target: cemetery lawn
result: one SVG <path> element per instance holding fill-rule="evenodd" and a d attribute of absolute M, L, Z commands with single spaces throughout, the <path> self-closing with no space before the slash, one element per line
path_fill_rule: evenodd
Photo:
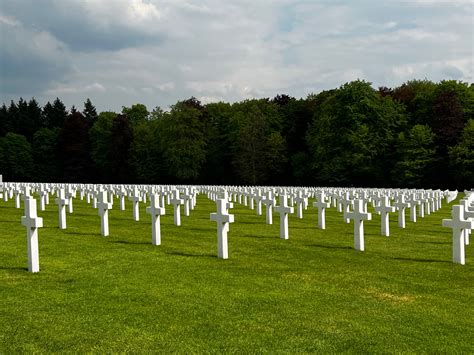
<path fill-rule="evenodd" d="M 451 263 L 451 229 L 441 227 L 441 219 L 450 217 L 451 205 L 443 204 L 443 209 L 414 223 L 407 221 L 407 229 L 397 228 L 396 214 L 390 214 L 391 237 L 380 236 L 380 217 L 375 213 L 372 221 L 365 223 L 365 253 L 353 250 L 353 224 L 344 224 L 341 213 L 332 208 L 327 211 L 326 231 L 317 229 L 316 209 L 309 207 L 301 221 L 292 214 L 289 219 L 290 240 L 279 239 L 279 217 L 274 213 L 274 225 L 265 225 L 265 207 L 261 216 L 237 203 L 232 211 L 236 222 L 229 226 L 229 260 L 217 259 L 216 224 L 209 220 L 209 214 L 215 211 L 215 204 L 200 194 L 196 208 L 189 217 L 182 216 L 182 227 L 173 226 L 172 207 L 166 206 L 166 215 L 161 218 L 162 246 L 152 246 L 150 218 L 141 203 L 140 222 L 134 222 L 129 200 L 124 211 L 119 211 L 117 199 L 110 213 L 110 237 L 100 236 L 100 219 L 95 209 L 78 199 L 74 199 L 74 214 L 67 214 L 67 230 L 57 229 L 57 207 L 52 200 L 46 211 L 37 214 L 44 219 L 45 228 L 39 229 L 40 273 L 27 273 L 26 231 L 19 222 L 24 209 L 15 209 L 13 200 L 0 204 L 0 353 L 25 352 L 93 351 L 180 352 L 422 352 L 435 353 L 474 352 L 474 252 L 472 245 L 466 247 L 466 266 Z"/>

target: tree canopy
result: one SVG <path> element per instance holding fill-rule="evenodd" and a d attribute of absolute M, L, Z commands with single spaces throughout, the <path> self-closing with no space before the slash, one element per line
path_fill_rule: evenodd
<path fill-rule="evenodd" d="M 0 107 L 0 171 L 7 180 L 66 181 L 89 182 L 234 184 L 372 186 L 458 188 L 471 188 L 474 184 L 474 85 L 451 80 L 436 83 L 428 80 L 412 80 L 394 88 L 381 87 L 375 90 L 368 81 L 357 80 L 333 89 L 299 99 L 283 94 L 273 98 L 249 99 L 233 103 L 222 102 L 203 104 L 194 97 L 175 103 L 168 112 L 156 106 L 151 112 L 145 105 L 139 103 L 123 108 L 121 112 L 98 112 L 90 99 L 86 99 L 82 113 L 74 108 L 69 113 L 59 97 L 41 107 L 35 99 L 13 101 Z"/>

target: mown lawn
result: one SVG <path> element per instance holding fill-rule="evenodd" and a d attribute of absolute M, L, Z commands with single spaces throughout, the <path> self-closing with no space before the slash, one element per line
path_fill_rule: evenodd
<path fill-rule="evenodd" d="M 450 216 L 450 207 L 444 202 L 443 209 L 414 223 L 407 221 L 407 229 L 397 228 L 395 213 L 391 217 L 391 237 L 380 236 L 380 216 L 366 223 L 366 252 L 356 252 L 353 248 L 353 224 L 344 224 L 341 214 L 332 209 L 327 211 L 326 231 L 316 228 L 316 210 L 310 207 L 299 221 L 294 215 L 290 217 L 290 240 L 279 239 L 279 218 L 274 214 L 274 225 L 265 225 L 265 208 L 262 216 L 236 203 L 233 211 L 236 222 L 231 225 L 229 235 L 229 260 L 221 260 L 216 257 L 216 224 L 209 220 L 209 214 L 215 211 L 215 204 L 202 195 L 190 217 L 182 217 L 182 227 L 173 226 L 172 207 L 166 207 L 167 216 L 162 217 L 162 246 L 152 246 L 150 219 L 142 203 L 139 222 L 133 222 L 131 204 L 127 201 L 127 211 L 119 211 L 117 199 L 110 214 L 110 237 L 101 237 L 98 212 L 81 200 L 74 200 L 74 213 L 67 216 L 68 229 L 61 232 L 57 227 L 57 206 L 52 202 L 40 216 L 44 218 L 45 228 L 40 229 L 40 274 L 27 273 L 26 231 L 19 222 L 24 210 L 14 208 L 14 201 L 0 203 L 0 353 L 69 351 L 254 352 L 455 352 L 474 353 L 474 259 L 472 245 L 466 248 L 466 266 L 451 264 L 451 229 L 441 227 L 441 220 Z"/>

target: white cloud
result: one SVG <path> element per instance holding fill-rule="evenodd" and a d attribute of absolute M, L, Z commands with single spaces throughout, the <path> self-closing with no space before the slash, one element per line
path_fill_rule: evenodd
<path fill-rule="evenodd" d="M 0 14 L 0 24 L 10 26 L 20 26 L 21 24 L 21 22 L 14 18 L 15 17 L 5 15 L 1 13 Z"/>
<path fill-rule="evenodd" d="M 64 84 L 55 84 L 54 88 L 46 90 L 45 93 L 51 96 L 58 96 L 70 94 L 79 94 L 98 93 L 102 93 L 106 91 L 105 87 L 99 83 L 95 82 L 89 85 L 81 86 L 72 86 Z"/>

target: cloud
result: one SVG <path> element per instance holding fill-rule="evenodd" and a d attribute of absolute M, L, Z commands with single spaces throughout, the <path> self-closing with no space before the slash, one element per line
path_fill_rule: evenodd
<path fill-rule="evenodd" d="M 62 96 L 66 94 L 76 94 L 78 93 L 83 94 L 83 93 L 87 94 L 101 92 L 105 92 L 106 90 L 104 86 L 99 83 L 95 82 L 88 85 L 82 86 L 76 87 L 78 86 L 70 86 L 62 84 L 58 84 L 53 88 L 45 91 L 46 94 L 52 96 Z"/>
<path fill-rule="evenodd" d="M 222 101 L 235 101 L 253 97 L 271 97 L 283 93 L 299 97 L 323 90 L 340 86 L 344 82 L 360 78 L 373 82 L 374 86 L 395 86 L 413 78 L 473 80 L 473 28 L 465 25 L 472 22 L 472 8 L 468 1 L 419 0 L 398 2 L 350 1 L 315 1 L 281 0 L 275 2 L 242 0 L 203 0 L 199 2 L 183 0 L 62 0 L 23 1 L 3 0 L 0 18 L 3 38 L 11 38 L 0 47 L 1 65 L 0 101 L 35 95 L 42 103 L 60 96 L 68 106 L 82 102 L 89 96 L 99 109 L 118 110 L 138 102 L 146 104 L 150 108 L 160 104 L 163 108 L 194 95 L 205 102 Z"/>

